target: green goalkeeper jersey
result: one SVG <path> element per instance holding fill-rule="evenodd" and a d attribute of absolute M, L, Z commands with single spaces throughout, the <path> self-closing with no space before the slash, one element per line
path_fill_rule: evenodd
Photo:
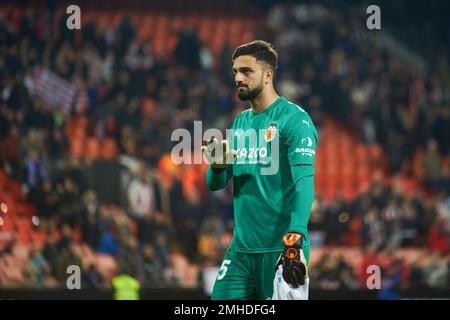
<path fill-rule="evenodd" d="M 207 175 L 207 184 L 213 191 L 224 187 L 229 178 L 233 177 L 234 211 L 235 225 L 232 244 L 238 251 L 258 253 L 279 251 L 283 249 L 282 237 L 288 232 L 298 232 L 304 235 L 304 246 L 310 245 L 307 229 L 314 189 L 313 183 L 315 151 L 318 140 L 317 132 L 309 115 L 299 106 L 281 97 L 262 112 L 257 113 L 250 109 L 241 112 L 235 119 L 227 133 L 231 148 L 237 151 L 237 156 L 233 164 L 220 172 L 209 169 Z M 295 180 L 301 180 L 304 175 L 311 177 L 312 183 L 302 184 Z"/>

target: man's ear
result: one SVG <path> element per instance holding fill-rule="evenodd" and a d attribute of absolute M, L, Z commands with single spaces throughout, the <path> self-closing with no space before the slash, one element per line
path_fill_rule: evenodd
<path fill-rule="evenodd" d="M 271 69 L 266 69 L 264 79 L 264 83 L 267 84 L 268 84 L 273 81 L 273 70 Z"/>

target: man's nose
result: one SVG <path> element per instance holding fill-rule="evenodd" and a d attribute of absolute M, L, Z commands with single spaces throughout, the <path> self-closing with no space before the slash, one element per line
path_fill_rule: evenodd
<path fill-rule="evenodd" d="M 236 85 L 240 85 L 238 84 L 242 83 L 243 79 L 242 75 L 238 73 L 235 75 L 235 81 Z"/>

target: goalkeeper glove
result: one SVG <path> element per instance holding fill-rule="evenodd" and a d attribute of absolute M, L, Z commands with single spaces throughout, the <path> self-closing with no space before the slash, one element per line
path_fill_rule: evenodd
<path fill-rule="evenodd" d="M 279 265 L 283 265 L 283 278 L 286 282 L 288 284 L 294 288 L 296 288 L 305 284 L 305 281 L 308 276 L 307 264 L 303 252 L 302 247 L 303 235 L 298 233 L 288 233 L 283 237 L 283 241 L 285 245 L 285 247 L 277 263 L 276 268 L 277 270 Z"/>
<path fill-rule="evenodd" d="M 210 164 L 213 169 L 223 169 L 229 165 L 233 164 L 235 158 L 237 154 L 237 151 L 233 150 L 230 151 L 229 142 L 226 140 L 221 141 L 221 143 L 218 142 L 217 138 L 213 137 L 213 138 L 209 140 L 207 146 L 202 146 L 201 149 L 203 153 L 206 157 Z"/>

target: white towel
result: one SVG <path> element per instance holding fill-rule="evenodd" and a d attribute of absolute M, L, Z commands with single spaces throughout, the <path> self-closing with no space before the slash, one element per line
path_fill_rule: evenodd
<path fill-rule="evenodd" d="M 274 281 L 274 290 L 272 300 L 308 300 L 309 288 L 309 277 L 305 279 L 305 284 L 297 288 L 293 288 L 287 284 L 282 275 L 283 270 L 281 264 L 275 274 Z"/>

